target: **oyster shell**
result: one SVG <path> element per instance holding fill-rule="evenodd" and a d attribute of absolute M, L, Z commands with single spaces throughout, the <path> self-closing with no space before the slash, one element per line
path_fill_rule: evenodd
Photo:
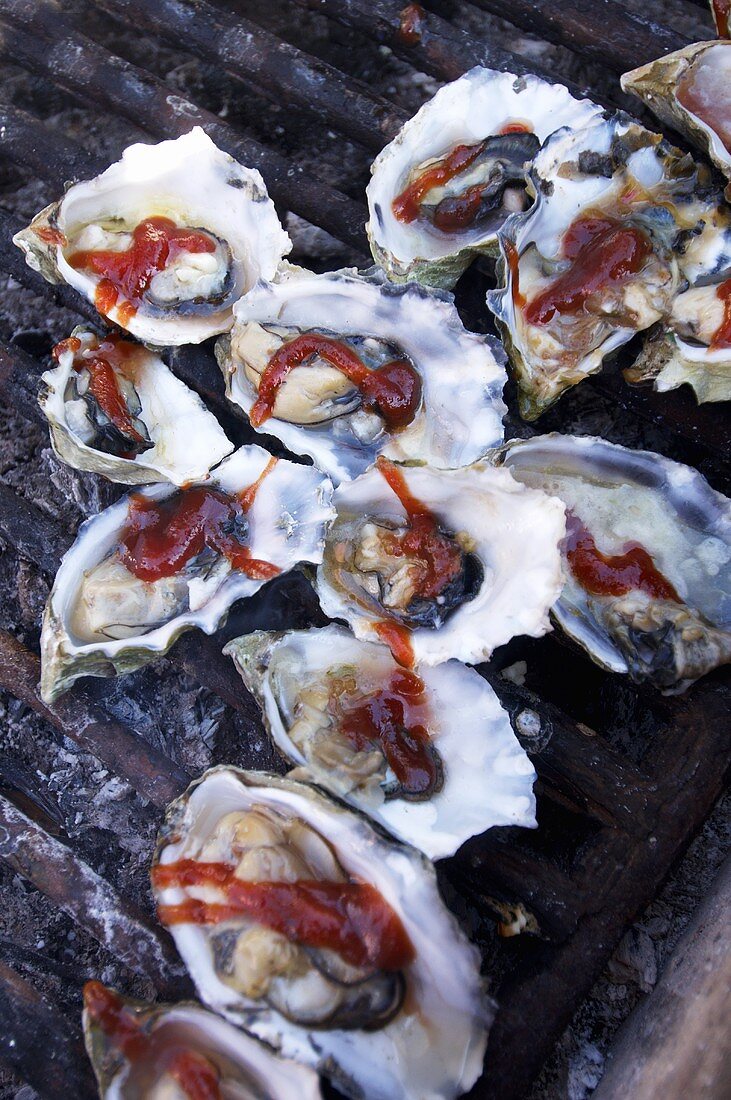
<path fill-rule="evenodd" d="M 526 208 L 525 180 L 528 166 L 542 143 L 553 131 L 564 126 L 583 127 L 601 108 L 587 100 L 576 100 L 563 85 L 552 85 L 532 75 L 518 76 L 478 66 L 444 87 L 407 122 L 397 136 L 375 159 L 367 192 L 369 211 L 367 230 L 374 258 L 394 281 L 415 280 L 449 290 L 477 253 L 497 254 L 497 230 L 510 213 Z M 462 169 L 424 193 L 411 220 L 403 220 L 394 212 L 394 202 L 415 179 L 436 166 L 443 166 L 454 150 L 461 150 Z M 466 224 L 460 226 L 462 197 L 466 193 L 477 202 Z"/>
<path fill-rule="evenodd" d="M 192 1094 L 183 1087 L 193 1073 L 197 1082 L 216 1089 L 209 1094 L 233 1100 L 260 1100 L 265 1096 L 275 1100 L 321 1100 L 318 1076 L 309 1068 L 278 1056 L 271 1049 L 196 1003 L 152 1004 L 126 998 L 94 981 L 85 984 L 83 1022 L 86 1047 L 96 1075 L 102 1100 L 184 1100 Z M 120 1016 L 123 1031 L 112 1026 Z"/>
<path fill-rule="evenodd" d="M 718 212 L 718 198 L 711 172 L 626 117 L 620 114 L 602 118 L 579 132 L 559 131 L 547 142 L 534 162 L 532 185 L 538 197 L 530 212 L 511 217 L 500 232 L 502 288 L 488 293 L 486 301 L 498 320 L 518 381 L 520 412 L 527 419 L 535 419 L 568 389 L 601 368 L 604 358 L 635 335 L 665 317 L 699 262 L 696 245 L 687 246 L 693 235 L 712 227 Z"/>
<path fill-rule="evenodd" d="M 110 676 L 133 671 L 167 651 L 181 633 L 195 626 L 210 634 L 221 624 L 233 602 L 256 592 L 266 580 L 302 561 L 321 561 L 325 525 L 331 517 L 331 483 L 315 469 L 272 458 L 262 447 L 244 446 L 222 462 L 206 483 L 181 490 L 158 484 L 128 495 L 82 525 L 75 542 L 63 559 L 46 606 L 41 639 L 42 661 L 41 694 L 50 703 L 84 675 Z M 204 528 L 211 505 L 211 523 L 220 515 L 220 526 L 210 539 Z M 147 528 L 153 542 L 144 542 Z M 182 532 L 180 545 L 172 537 Z"/>
<path fill-rule="evenodd" d="M 333 499 L 338 515 L 328 532 L 322 564 L 317 569 L 316 587 L 322 608 L 329 617 L 345 620 L 360 640 L 388 642 L 400 663 L 432 666 L 451 658 L 472 663 L 488 659 L 495 648 L 517 635 L 539 636 L 549 629 L 548 611 L 560 592 L 562 582 L 559 543 L 565 532 L 562 502 L 519 485 L 509 474 L 482 463 L 451 471 L 379 463 L 352 483 L 340 486 Z"/>
<path fill-rule="evenodd" d="M 568 507 L 569 533 L 565 544 L 566 584 L 552 612 L 562 629 L 584 647 L 597 664 L 638 681 L 647 680 L 667 692 L 680 692 L 715 666 L 731 661 L 731 501 L 712 489 L 697 471 L 651 452 L 629 450 L 598 438 L 551 435 L 512 441 L 496 452 L 495 460 L 506 465 L 517 480 L 560 497 Z M 613 591 L 604 591 L 610 581 L 595 582 L 590 571 L 594 560 L 601 566 L 608 561 Z"/>
<path fill-rule="evenodd" d="M 259 285 L 236 306 L 233 332 L 218 341 L 217 354 L 223 371 L 229 398 L 249 416 L 258 406 L 262 375 L 269 366 L 269 375 L 287 346 L 301 347 L 304 360 L 284 377 L 269 417 L 255 427 L 277 437 L 293 452 L 308 455 L 337 482 L 359 475 L 381 454 L 396 460 L 422 460 L 436 466 L 455 467 L 474 461 L 502 439 L 504 355 L 498 341 L 466 331 L 450 298 L 414 284 L 396 288 L 375 274 L 365 277 L 348 271 L 292 278 L 273 285 Z M 400 403 L 387 416 L 378 406 L 379 394 L 369 401 L 362 384 L 352 380 L 334 365 L 344 353 L 356 372 L 366 367 L 369 384 L 385 369 L 405 369 L 405 379 L 390 378 L 383 396 L 392 402 L 396 385 Z M 408 418 L 403 415 L 403 400 L 409 401 Z"/>
<path fill-rule="evenodd" d="M 44 386 L 38 401 L 49 423 L 53 447 L 58 456 L 72 467 L 101 474 L 116 482 L 133 485 L 167 480 L 179 486 L 205 478 L 211 469 L 234 449 L 213 414 L 208 411 L 201 399 L 169 370 L 158 355 L 142 346 L 114 336 L 101 336 L 80 326 L 53 350 L 58 365 L 41 376 Z"/>
<path fill-rule="evenodd" d="M 731 174 L 731 41 L 707 41 L 693 44 L 624 74 L 620 79 L 623 90 L 638 96 L 661 121 L 672 127 L 708 156 L 728 179 Z"/>
<path fill-rule="evenodd" d="M 233 659 L 248 689 L 255 695 L 274 746 L 295 769 L 291 776 L 312 780 L 372 817 L 399 839 L 416 846 L 432 859 L 451 855 L 466 839 L 495 825 L 535 826 L 534 770 L 513 732 L 509 718 L 489 685 L 478 673 L 454 660 L 421 671 L 402 687 L 398 679 L 404 675 L 385 647 L 357 640 L 343 627 L 335 626 L 283 633 L 257 632 L 231 641 L 224 650 Z M 396 773 L 376 740 L 362 746 L 352 734 L 373 721 L 370 708 L 388 715 L 383 732 L 392 737 L 391 715 L 396 726 L 406 723 L 407 735 L 395 741 L 391 753 Z M 351 736 L 342 733 L 349 721 Z"/>
<path fill-rule="evenodd" d="M 259 172 L 243 167 L 216 146 L 200 127 L 196 127 L 183 136 L 154 145 L 136 144 L 126 148 L 121 159 L 93 180 L 73 184 L 61 199 L 40 212 L 13 240 L 26 255 L 26 262 L 52 283 L 66 282 L 95 304 L 101 312 L 142 341 L 155 346 L 197 343 L 231 328 L 233 304 L 261 278 L 272 279 L 291 244 L 278 219 Z"/>
<path fill-rule="evenodd" d="M 276 1046 L 281 1053 L 318 1068 L 348 1096 L 382 1100 L 451 1098 L 470 1088 L 480 1073 L 491 1012 L 481 987 L 479 953 L 469 944 L 441 900 L 432 866 L 415 850 L 386 839 L 361 816 L 312 787 L 263 773 L 221 768 L 210 770 L 170 807 L 151 872 L 160 917 L 169 922 L 176 944 L 203 1000 L 228 1019 Z M 287 895 L 319 883 L 335 897 L 359 889 L 385 908 L 381 918 L 406 938 L 409 950 L 391 969 L 379 962 L 355 963 L 339 948 L 305 946 L 313 942 L 291 925 L 290 938 L 241 911 L 213 924 L 185 920 L 196 909 L 205 922 L 225 913 L 204 909 L 228 898 L 244 899 L 265 883 L 284 887 Z M 217 886 L 194 884 L 208 875 L 196 869 L 205 864 L 230 869 Z M 378 950 L 368 932 L 369 951 Z"/>

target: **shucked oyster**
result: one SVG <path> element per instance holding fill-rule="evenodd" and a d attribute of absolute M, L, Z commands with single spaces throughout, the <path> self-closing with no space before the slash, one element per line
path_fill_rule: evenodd
<path fill-rule="evenodd" d="M 168 925 L 202 999 L 218 1012 L 279 1049 L 283 1054 L 319 1068 L 348 1096 L 373 1100 L 447 1100 L 470 1088 L 481 1071 L 490 1014 L 479 977 L 479 958 L 440 899 L 433 868 L 417 851 L 386 839 L 362 817 L 310 786 L 262 773 L 221 768 L 210 771 L 171 807 L 160 837 L 151 877 L 160 919 Z"/>
<path fill-rule="evenodd" d="M 367 193 L 369 209 L 368 235 L 374 258 L 393 280 L 415 279 L 433 286 L 451 288 L 477 252 L 497 252 L 497 232 L 507 216 L 531 204 L 524 185 L 528 169 L 542 142 L 560 126 L 583 127 L 601 108 L 587 100 L 577 100 L 562 85 L 552 85 L 530 74 L 522 77 L 477 66 L 452 83 L 443 87 L 425 104 L 375 160 Z"/>
<path fill-rule="evenodd" d="M 41 695 L 51 702 L 82 675 L 110 676 L 135 670 L 166 651 L 183 631 L 195 626 L 211 634 L 236 600 L 254 594 L 267 580 L 303 561 L 321 561 L 325 523 L 331 518 L 331 483 L 315 469 L 272 458 L 263 448 L 246 445 L 222 462 L 208 481 L 179 490 L 160 484 L 132 493 L 82 525 L 75 543 L 62 560 L 46 608 L 41 639 L 42 659 Z"/>
<path fill-rule="evenodd" d="M 338 514 L 327 535 L 322 565 L 318 568 L 316 586 L 322 608 L 329 617 L 345 619 L 359 639 L 388 643 L 396 659 L 405 666 L 438 664 L 451 658 L 473 663 L 488 659 L 495 647 L 520 634 L 539 636 L 549 629 L 548 611 L 560 592 L 562 581 L 558 543 L 564 534 L 564 508 L 560 501 L 521 487 L 509 474 L 480 463 L 452 471 L 396 465 L 379 459 L 375 468 L 336 491 L 333 501 Z"/>
<path fill-rule="evenodd" d="M 471 463 L 502 439 L 504 356 L 498 342 L 465 330 L 450 298 L 413 284 L 398 288 L 375 275 L 365 278 L 352 271 L 291 278 L 274 285 L 259 285 L 236 306 L 233 332 L 219 341 L 217 351 L 230 399 L 242 408 L 257 429 L 278 436 L 291 451 L 309 456 L 337 482 L 359 475 L 381 454 L 396 460 L 420 459 L 436 466 L 453 467 Z"/>
<path fill-rule="evenodd" d="M 528 420 L 537 417 L 567 389 L 598 370 L 607 355 L 668 314 L 676 294 L 685 287 L 686 274 L 679 257 L 688 238 L 703 230 L 717 215 L 718 199 L 711 172 L 623 115 L 599 119 L 583 131 L 554 133 L 534 162 L 532 185 L 538 197 L 529 213 L 510 218 L 500 235 L 502 288 L 488 293 L 488 304 L 498 319 L 518 379 L 520 411 Z"/>
<path fill-rule="evenodd" d="M 95 1071 L 102 1100 L 263 1100 L 321 1100 L 318 1077 L 311 1069 L 275 1055 L 272 1050 L 194 1002 L 172 1005 L 152 1004 L 131 1000 L 95 981 L 85 983 L 83 1020 L 86 1046 Z"/>
<path fill-rule="evenodd" d="M 567 535 L 563 551 L 566 564 L 566 584 L 552 612 L 560 625 L 601 665 L 672 692 L 681 691 L 712 668 L 731 660 L 731 501 L 713 490 L 697 471 L 650 452 L 632 451 L 597 438 L 550 435 L 508 442 L 495 456 L 524 484 L 558 495 L 567 505 Z"/>
<path fill-rule="evenodd" d="M 297 770 L 291 775 L 314 781 L 374 818 L 396 837 L 418 847 L 433 859 L 452 854 L 466 839 L 495 825 L 535 825 L 534 770 L 512 731 L 510 721 L 489 685 L 477 672 L 454 660 L 415 672 L 402 669 L 384 646 L 356 640 L 345 628 L 334 626 L 282 634 L 258 632 L 231 641 L 223 651 L 233 658 L 246 685 L 258 700 L 274 746 Z"/>
<path fill-rule="evenodd" d="M 181 137 L 154 145 L 136 144 L 126 148 L 121 159 L 95 179 L 74 184 L 59 201 L 44 209 L 13 241 L 25 252 L 27 262 L 50 282 L 67 282 L 96 305 L 100 312 L 144 342 L 158 346 L 200 342 L 231 327 L 233 304 L 261 278 L 272 279 L 282 258 L 291 247 L 258 171 L 242 167 L 196 127 Z"/>
<path fill-rule="evenodd" d="M 158 356 L 145 347 L 112 335 L 101 336 L 79 327 L 69 337 L 53 348 L 57 366 L 42 376 L 45 387 L 38 399 L 50 426 L 52 443 L 57 455 L 74 468 L 99 473 L 117 482 L 133 485 L 168 480 L 180 486 L 204 478 L 233 448 L 212 413 L 208 411 L 200 398 L 172 373 Z"/>

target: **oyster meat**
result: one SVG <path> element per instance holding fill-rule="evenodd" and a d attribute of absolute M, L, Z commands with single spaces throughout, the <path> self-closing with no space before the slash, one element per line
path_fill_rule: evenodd
<path fill-rule="evenodd" d="M 632 336 L 668 316 L 677 293 L 686 288 L 691 270 L 698 263 L 695 245 L 688 247 L 689 240 L 711 228 L 718 213 L 718 196 L 711 171 L 621 114 L 601 118 L 582 131 L 560 131 L 550 138 L 534 162 L 532 182 L 538 200 L 528 213 L 511 217 L 500 233 L 502 286 L 486 297 L 502 331 L 518 381 L 520 412 L 527 419 L 535 419 L 566 390 L 600 369 L 606 356 L 628 342 Z"/>
<path fill-rule="evenodd" d="M 74 468 L 101 474 L 114 481 L 129 484 L 169 481 L 180 486 L 204 478 L 233 448 L 213 414 L 208 411 L 200 398 L 169 370 L 158 355 L 143 346 L 113 335 L 101 335 L 83 328 L 76 328 L 70 337 L 53 348 L 57 367 L 44 373 L 40 405 L 49 423 L 53 447 L 58 456 Z"/>
<path fill-rule="evenodd" d="M 502 439 L 503 387 L 506 380 L 502 347 L 491 338 L 466 331 L 450 297 L 414 284 L 396 287 L 374 273 L 366 277 L 347 271 L 313 276 L 296 276 L 272 285 L 259 285 L 236 306 L 232 334 L 221 338 L 216 349 L 230 399 L 243 410 L 258 430 L 278 437 L 291 451 L 308 455 L 337 482 L 359 475 L 381 454 L 394 460 L 423 460 L 435 466 L 455 467 L 474 461 Z"/>
<path fill-rule="evenodd" d="M 135 670 L 166 651 L 183 631 L 196 626 L 209 634 L 220 625 L 234 601 L 253 594 L 269 579 L 303 561 L 321 561 L 325 526 L 332 515 L 330 481 L 314 469 L 274 458 L 258 446 L 244 446 L 222 462 L 207 482 L 178 489 L 158 484 L 128 495 L 85 523 L 61 564 L 45 610 L 41 640 L 42 660 L 41 693 L 49 703 L 83 675 L 109 676 Z"/>
<path fill-rule="evenodd" d="M 399 466 L 379 459 L 375 467 L 336 491 L 333 502 L 338 514 L 327 535 L 323 560 L 317 572 L 316 587 L 322 608 L 330 618 L 345 620 L 359 639 L 387 643 L 400 664 L 433 666 L 451 658 L 472 663 L 488 659 L 495 647 L 518 635 L 540 636 L 550 628 L 548 613 L 562 586 L 559 543 L 565 532 L 563 504 L 541 492 L 527 491 L 507 473 L 480 462 L 458 470 L 437 470 L 426 467 Z"/>
<path fill-rule="evenodd" d="M 497 232 L 508 214 L 526 209 L 532 201 L 526 192 L 526 174 L 544 139 L 563 125 L 578 129 L 602 110 L 590 101 L 575 99 L 563 85 L 552 85 L 532 75 L 518 76 L 478 66 L 444 87 L 408 121 L 397 136 L 376 158 L 367 192 L 369 215 L 367 230 L 373 256 L 393 281 L 414 280 L 450 289 L 478 252 L 497 253 Z"/>
<path fill-rule="evenodd" d="M 217 768 L 206 773 L 169 809 L 153 863 L 152 880 L 160 919 L 168 925 L 202 999 L 221 1015 L 275 1046 L 282 1054 L 318 1068 L 348 1096 L 373 1100 L 447 1100 L 470 1088 L 481 1071 L 491 1010 L 482 989 L 479 957 L 441 900 L 432 866 L 416 851 L 387 839 L 363 817 L 310 786 L 263 773 Z"/>
<path fill-rule="evenodd" d="M 609 670 L 628 674 L 636 681 L 647 680 L 668 693 L 680 692 L 712 668 L 731 660 L 731 501 L 711 488 L 699 472 L 651 452 L 633 451 L 598 438 L 549 435 L 508 442 L 494 457 L 523 483 L 558 496 L 567 504 L 567 536 L 564 546 L 566 584 L 552 612 L 562 629 L 587 650 L 592 659 Z"/>
<path fill-rule="evenodd" d="M 95 980 L 85 983 L 83 1022 L 86 1047 L 95 1072 L 102 1100 L 190 1100 L 192 1096 L 213 1100 L 322 1100 L 318 1076 L 309 1068 L 278 1056 L 267 1046 L 195 1003 L 151 1004 L 126 998 Z"/>
<path fill-rule="evenodd" d="M 417 847 L 432 859 L 450 855 L 468 838 L 496 825 L 535 826 L 534 769 L 514 734 L 509 719 L 488 683 L 474 670 L 454 660 L 414 672 L 401 669 L 384 646 L 357 640 L 344 628 L 334 625 L 325 628 L 279 633 L 258 632 L 233 640 L 225 648 L 261 707 L 265 725 L 277 750 L 296 769 L 290 775 L 315 782 L 373 818 L 393 835 Z"/>
<path fill-rule="evenodd" d="M 136 144 L 126 148 L 121 159 L 93 180 L 75 183 L 60 200 L 43 210 L 13 239 L 26 255 L 27 263 L 51 282 L 69 284 L 94 303 L 99 311 L 143 342 L 156 346 L 198 343 L 231 328 L 233 304 L 261 278 L 272 279 L 291 244 L 278 219 L 259 172 L 243 167 L 216 146 L 200 127 L 196 127 L 183 136 L 154 145 Z"/>

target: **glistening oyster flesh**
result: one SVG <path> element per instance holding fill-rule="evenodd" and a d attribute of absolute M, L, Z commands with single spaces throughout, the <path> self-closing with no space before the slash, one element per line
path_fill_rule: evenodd
<path fill-rule="evenodd" d="M 434 665 L 452 658 L 472 663 L 488 659 L 495 647 L 520 634 L 539 636 L 550 629 L 548 613 L 562 586 L 559 543 L 565 532 L 562 502 L 519 485 L 509 473 L 479 462 L 458 470 L 437 470 L 426 467 L 399 466 L 379 459 L 376 466 L 350 483 L 340 486 L 333 499 L 338 515 L 328 531 L 322 564 L 317 571 L 316 586 L 321 605 L 328 616 L 345 620 L 359 639 L 388 643 L 400 664 Z"/>
<path fill-rule="evenodd" d="M 432 866 L 415 850 L 386 839 L 365 818 L 308 785 L 262 773 L 219 768 L 208 772 L 171 806 L 160 836 L 151 876 L 160 918 L 167 923 L 203 1001 L 227 1018 L 276 1046 L 283 1054 L 319 1068 L 348 1096 L 382 1100 L 450 1099 L 469 1089 L 480 1074 L 491 1012 L 483 992 L 478 951 L 470 945 L 441 900 Z M 309 926 L 312 900 L 320 899 L 318 926 Z"/>
<path fill-rule="evenodd" d="M 39 213 L 13 240 L 26 254 L 26 262 L 52 283 L 66 282 L 95 304 L 99 311 L 142 341 L 157 346 L 197 343 L 231 328 L 233 304 L 261 278 L 272 279 L 291 244 L 278 219 L 259 172 L 239 165 L 233 158 L 216 147 L 202 129 L 196 127 L 181 137 L 154 145 L 136 144 L 126 148 L 121 159 L 93 180 L 75 183 L 62 198 Z"/>
<path fill-rule="evenodd" d="M 495 825 L 535 825 L 534 770 L 515 736 L 508 717 L 487 682 L 475 671 L 455 660 L 410 672 L 399 667 L 385 646 L 356 640 L 346 629 L 333 625 L 324 628 L 280 633 L 258 632 L 232 640 L 225 649 L 261 706 L 265 724 L 276 748 L 296 770 L 292 777 L 310 779 L 366 813 L 398 838 L 419 848 L 432 859 L 451 855 L 466 839 Z"/>
<path fill-rule="evenodd" d="M 519 481 L 562 498 L 568 508 L 568 534 L 564 545 L 566 584 L 552 612 L 561 627 L 583 647 L 598 664 L 671 692 L 681 691 L 712 668 L 731 660 L 731 502 L 709 486 L 699 472 L 651 452 L 633 451 L 597 438 L 549 435 L 508 442 L 495 456 Z"/>
<path fill-rule="evenodd" d="M 531 204 L 525 188 L 527 171 L 542 142 L 555 130 L 566 125 L 578 129 L 602 110 L 588 100 L 576 100 L 563 85 L 552 85 L 533 75 L 518 76 L 478 66 L 439 90 L 404 127 L 373 163 L 367 193 L 369 212 L 367 230 L 373 256 L 392 280 L 417 280 L 433 286 L 451 288 L 477 252 L 497 252 L 497 232 L 508 215 Z"/>
<path fill-rule="evenodd" d="M 138 344 L 113 335 L 102 336 L 80 327 L 53 349 L 57 367 L 44 373 L 40 404 L 50 426 L 52 446 L 61 459 L 75 468 L 99 473 L 118 483 L 135 484 L 168 481 L 180 486 L 203 478 L 234 448 L 219 425 L 198 396 L 172 374 L 157 354 Z"/>
<path fill-rule="evenodd" d="M 455 467 L 474 461 L 502 439 L 504 355 L 497 341 L 465 330 L 450 297 L 413 284 L 396 287 L 374 273 L 367 277 L 346 271 L 313 276 L 299 275 L 272 285 L 259 285 L 236 306 L 232 335 L 220 338 L 216 349 L 230 399 L 241 407 L 259 431 L 277 436 L 291 451 L 308 455 L 337 482 L 362 474 L 380 453 L 395 460 L 421 460 L 436 466 Z"/>
<path fill-rule="evenodd" d="M 271 1049 L 196 1003 L 151 1004 L 126 998 L 94 980 L 85 984 L 83 1023 L 86 1048 L 96 1073 L 101 1100 L 184 1100 L 192 1095 L 240 1100 L 260 1100 L 265 1096 L 274 1100 L 321 1100 L 318 1077 L 311 1069 L 276 1055 Z"/>
<path fill-rule="evenodd" d="M 45 701 L 52 701 L 82 675 L 110 676 L 135 670 L 166 651 L 183 631 L 195 626 L 210 634 L 222 622 L 234 601 L 253 594 L 269 579 L 303 561 L 321 561 L 325 525 L 332 516 L 330 480 L 312 468 L 273 458 L 258 446 L 244 446 L 221 463 L 207 482 L 179 490 L 159 484 L 128 495 L 81 526 L 77 539 L 63 559 L 46 606 L 41 640 L 42 658 L 41 692 Z"/>

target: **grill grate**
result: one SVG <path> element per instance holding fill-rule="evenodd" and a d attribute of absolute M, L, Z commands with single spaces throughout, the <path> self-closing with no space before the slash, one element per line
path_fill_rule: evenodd
<path fill-rule="evenodd" d="M 533 835 L 506 827 L 474 839 L 439 869 L 445 894 L 482 948 L 501 1008 L 490 1037 L 485 1073 L 473 1096 L 517 1100 L 527 1089 L 628 924 L 650 899 L 709 811 L 722 786 L 727 760 L 724 721 L 728 678 L 716 672 L 682 697 L 668 699 L 624 683 L 592 667 L 570 644 L 552 637 L 512 643 L 485 673 L 506 705 L 539 773 L 539 831 Z M 236 158 L 261 170 L 274 201 L 328 231 L 365 261 L 364 203 L 326 168 L 304 169 L 271 142 L 263 142 L 181 96 L 148 68 L 140 68 L 86 36 L 85 5 L 35 0 L 0 0 L 0 55 L 84 104 L 121 117 L 156 138 L 176 136 L 197 123 Z M 101 0 L 92 7 L 230 74 L 232 95 L 241 95 L 241 83 L 286 108 L 286 128 L 330 127 L 371 154 L 399 128 L 405 112 L 322 59 L 282 41 L 256 23 L 258 5 L 241 0 L 214 5 L 194 0 Z M 143 975 L 163 998 L 191 992 L 166 934 L 153 920 L 149 895 L 131 897 L 96 869 L 82 844 L 65 836 L 39 783 L 0 756 L 0 858 L 134 974 Z M 38 695 L 39 657 L 11 634 L 0 630 L 0 688 L 138 792 L 147 826 L 190 778 L 184 768 L 137 730 L 132 707 L 119 709 L 121 686 L 92 682 L 47 708 Z M 0 941 L 0 1057 L 45 1096 L 91 1097 L 94 1086 L 79 1043 L 78 1010 L 82 974 L 8 941 Z M 316 12 L 352 35 L 380 44 L 438 80 L 454 79 L 474 63 L 557 76 L 450 22 L 449 4 L 432 4 L 416 39 L 403 33 L 403 3 L 384 0 L 291 0 L 303 12 Z M 235 760 L 252 767 L 273 765 L 254 706 L 220 647 L 229 637 L 262 626 L 278 630 L 322 621 L 314 595 L 297 574 L 278 581 L 232 614 L 226 627 L 211 638 L 188 635 L 169 653 L 169 664 L 218 697 L 248 732 Z M 617 72 L 686 43 L 676 32 L 639 17 L 612 0 L 556 5 L 530 0 L 475 0 L 483 8 Z M 631 419 L 676 457 L 695 463 L 719 485 L 730 436 L 721 409 L 696 405 L 686 393 L 657 394 L 625 387 L 617 375 L 605 374 L 582 385 L 602 407 Z M 13 104 L 0 106 L 0 153 L 58 190 L 65 179 L 92 175 L 109 162 Z M 70 539 L 61 525 L 6 486 L 0 486 L 0 540 L 17 559 L 50 579 Z M 172 353 L 172 367 L 211 406 L 234 441 L 245 442 L 247 431 L 228 409 L 210 349 L 185 348 Z M 9 241 L 21 221 L 0 209 L 0 271 L 52 303 L 90 320 L 96 312 L 70 288 L 50 288 L 27 266 Z M 41 420 L 35 396 L 41 364 L 22 347 L 0 344 L 0 398 L 29 420 Z M 485 325 L 481 274 L 472 273 L 459 300 L 470 327 Z M 494 934 L 494 920 L 524 919 L 539 935 L 502 940 Z M 518 658 L 530 661 L 532 690 L 512 684 L 496 672 Z M 560 417 L 540 429 L 566 426 Z"/>

